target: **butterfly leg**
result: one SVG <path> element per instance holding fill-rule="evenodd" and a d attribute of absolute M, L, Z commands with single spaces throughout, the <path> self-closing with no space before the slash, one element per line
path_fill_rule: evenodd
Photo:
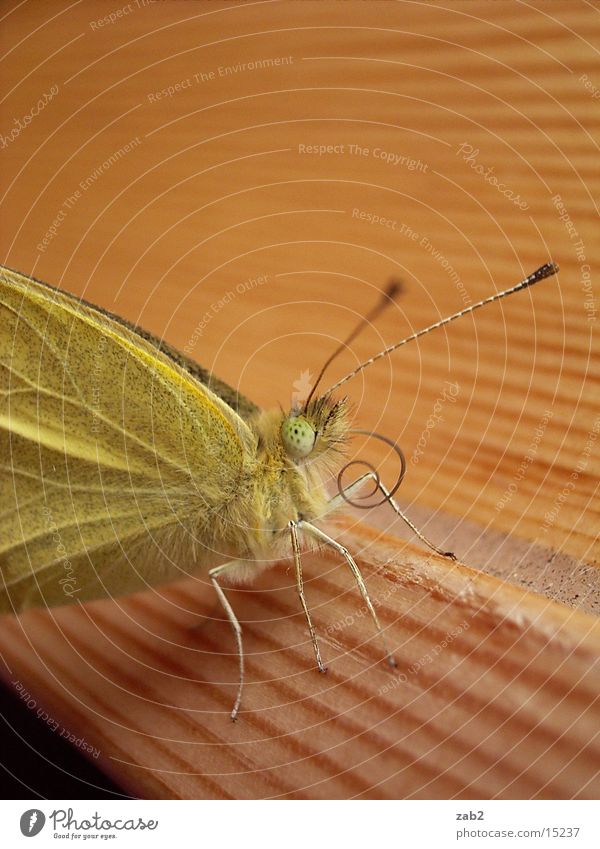
<path fill-rule="evenodd" d="M 371 472 L 367 472 L 343 489 L 344 495 L 339 492 L 326 503 L 326 508 L 321 517 L 322 518 L 339 509 L 344 507 L 347 503 L 347 499 L 356 493 L 368 480 L 372 480 L 376 483 L 375 475 Z"/>
<path fill-rule="evenodd" d="M 209 571 L 209 577 L 214 587 L 220 602 L 226 613 L 235 635 L 237 646 L 239 661 L 239 682 L 237 694 L 234 706 L 231 715 L 231 719 L 235 722 L 240 708 L 244 681 L 244 657 L 241 626 L 223 590 L 218 582 L 217 578 L 224 573 L 227 569 L 238 565 L 238 561 L 231 561 L 214 568 Z"/>
<path fill-rule="evenodd" d="M 388 501 L 391 507 L 418 537 L 437 554 L 441 554 L 444 557 L 448 557 L 452 560 L 456 560 L 456 555 L 451 551 L 443 551 L 427 539 L 415 525 L 414 526 L 406 514 L 402 512 L 386 488 L 380 481 L 378 485 L 381 491 Z"/>
<path fill-rule="evenodd" d="M 389 666 L 396 667 L 396 662 L 387 644 L 386 638 L 371 600 L 368 591 L 361 573 L 356 563 L 346 548 L 317 527 L 303 520 L 298 523 L 299 528 L 310 536 L 324 543 L 338 552 L 346 561 L 355 579 L 364 602 L 369 612 L 384 645 Z"/>
<path fill-rule="evenodd" d="M 378 487 L 392 508 L 397 514 L 427 546 L 438 554 L 453 560 L 457 559 L 453 552 L 442 550 L 425 537 L 412 522 L 402 511 L 385 486 L 380 482 L 378 482 Z"/>
<path fill-rule="evenodd" d="M 298 523 L 292 520 L 289 524 L 290 533 L 295 564 L 297 589 L 307 622 L 319 671 L 323 673 L 327 670 L 322 661 L 316 633 L 304 594 L 304 590 L 300 548 L 297 531 Z"/>
<path fill-rule="evenodd" d="M 348 498 L 350 498 L 356 491 L 360 489 L 367 480 L 372 480 L 378 490 L 379 489 L 396 514 L 408 525 L 418 538 L 428 547 L 442 556 L 447 557 L 453 560 L 457 559 L 453 552 L 445 551 L 441 549 L 430 541 L 413 523 L 400 508 L 387 489 L 377 478 L 371 471 L 363 475 L 343 490 L 344 494 L 339 493 L 328 501 L 326 511 L 323 515 L 327 515 L 331 512 L 342 507 Z"/>

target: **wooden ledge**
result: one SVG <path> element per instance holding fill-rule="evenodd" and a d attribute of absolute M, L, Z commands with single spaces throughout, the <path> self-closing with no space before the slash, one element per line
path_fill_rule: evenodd
<path fill-rule="evenodd" d="M 254 587 L 228 592 L 243 627 L 249 677 L 238 722 L 228 719 L 235 692 L 236 668 L 232 635 L 202 577 L 122 600 L 3 618 L 0 629 L 0 647 L 6 666 L 3 676 L 26 690 L 57 733 L 67 733 L 133 795 L 166 798 L 597 798 L 600 792 L 599 694 L 600 625 L 597 619 L 459 564 L 450 562 L 346 519 L 334 532 L 356 555 L 398 663 L 395 672 L 385 665 L 381 647 L 351 577 L 336 555 L 324 551 L 305 556 L 306 593 L 321 640 L 328 674 L 318 675 L 288 561 L 263 575 Z"/>

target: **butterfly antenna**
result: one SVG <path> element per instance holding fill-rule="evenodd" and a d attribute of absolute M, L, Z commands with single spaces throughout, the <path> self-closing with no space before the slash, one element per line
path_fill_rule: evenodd
<path fill-rule="evenodd" d="M 361 319 L 345 340 L 339 345 L 329 357 L 321 369 L 315 382 L 312 387 L 307 399 L 304 404 L 303 410 L 305 412 L 326 370 L 340 353 L 363 331 L 365 327 L 374 321 L 392 302 L 403 289 L 402 281 L 396 280 L 391 280 L 388 286 L 381 296 L 377 303 L 365 317 Z"/>
<path fill-rule="evenodd" d="M 542 266 L 522 281 L 508 289 L 490 296 L 419 331 L 386 348 L 377 354 L 362 363 L 351 372 L 342 378 L 327 390 L 327 396 L 376 361 L 390 354 L 401 346 L 453 321 L 486 305 L 515 293 L 557 273 L 559 269 L 557 264 L 550 262 Z M 318 378 L 323 375 L 324 368 Z M 332 357 L 326 365 L 331 361 Z"/>

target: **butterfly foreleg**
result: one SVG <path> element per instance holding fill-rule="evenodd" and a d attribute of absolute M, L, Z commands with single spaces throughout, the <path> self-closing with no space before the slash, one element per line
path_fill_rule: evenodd
<path fill-rule="evenodd" d="M 379 481 L 377 485 L 389 504 L 396 513 L 410 528 L 416 535 L 420 539 L 431 549 L 440 555 L 449 558 L 453 560 L 457 559 L 454 553 L 449 551 L 444 551 L 429 540 L 425 536 L 413 523 L 400 508 L 385 486 Z"/>
<path fill-rule="evenodd" d="M 226 613 L 235 635 L 237 646 L 239 662 L 239 682 L 237 694 L 233 709 L 231 713 L 231 719 L 235 722 L 240 708 L 244 681 L 244 657 L 241 626 L 222 588 L 218 582 L 217 578 L 229 569 L 240 566 L 238 561 L 233 560 L 211 569 L 208 574 L 222 606 Z"/>
<path fill-rule="evenodd" d="M 307 622 L 319 671 L 325 673 L 326 669 L 322 661 L 316 633 L 312 621 L 311 615 L 305 599 L 304 590 L 300 548 L 297 531 L 299 523 L 292 520 L 289 524 L 290 533 L 295 565 L 297 589 Z"/>
<path fill-rule="evenodd" d="M 394 511 L 408 526 L 425 545 L 442 556 L 455 560 L 457 559 L 453 552 L 443 550 L 430 541 L 414 524 L 401 509 L 388 490 L 382 483 L 374 472 L 367 472 L 355 481 L 344 488 L 344 490 L 333 497 L 327 502 L 326 509 L 323 515 L 326 516 L 337 509 L 339 509 L 369 480 L 373 482 L 376 491 L 378 489 Z"/>
<path fill-rule="evenodd" d="M 341 491 L 327 501 L 324 512 L 322 513 L 321 518 L 326 516 L 335 511 L 342 508 L 355 493 L 359 491 L 368 480 L 372 480 L 376 484 L 376 477 L 373 472 L 367 472 L 343 489 L 343 495 Z"/>
<path fill-rule="evenodd" d="M 386 639 L 360 570 L 347 548 L 329 536 L 317 527 L 303 520 L 298 523 L 299 528 L 314 539 L 321 541 L 338 552 L 344 558 L 352 573 L 355 579 L 364 602 L 369 612 L 384 645 L 388 662 L 391 666 L 395 667 L 396 663 L 387 645 Z"/>

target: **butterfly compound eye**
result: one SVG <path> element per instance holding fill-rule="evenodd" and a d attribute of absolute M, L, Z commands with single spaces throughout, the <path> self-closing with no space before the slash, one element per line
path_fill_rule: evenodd
<path fill-rule="evenodd" d="M 309 455 L 313 449 L 315 443 L 316 435 L 314 428 L 306 419 L 301 416 L 290 416 L 283 421 L 281 431 L 281 435 L 284 448 L 289 457 L 296 459 L 301 459 Z"/>

